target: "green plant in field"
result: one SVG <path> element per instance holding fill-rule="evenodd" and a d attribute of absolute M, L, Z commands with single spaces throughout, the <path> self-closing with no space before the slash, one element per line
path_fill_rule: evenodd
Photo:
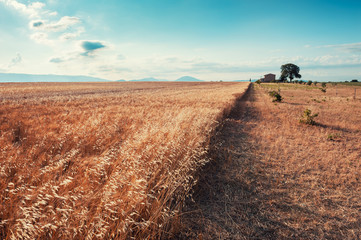
<path fill-rule="evenodd" d="M 309 87 L 312 83 L 312 81 L 310 79 L 307 83 L 308 86 L 309 84 Z"/>
<path fill-rule="evenodd" d="M 322 102 L 318 100 L 314 98 L 315 99 L 311 99 L 315 102 L 320 103 Z"/>
<path fill-rule="evenodd" d="M 332 134 L 328 134 L 327 139 L 327 140 L 331 141 L 335 141 L 339 139 L 341 136 L 339 133 L 330 133 Z"/>
<path fill-rule="evenodd" d="M 269 94 L 272 98 L 273 97 L 272 103 L 273 102 L 281 102 L 283 98 L 282 97 L 278 92 L 274 91 L 270 91 Z"/>
<path fill-rule="evenodd" d="M 325 93 L 326 91 L 326 84 L 324 81 L 321 86 L 323 87 L 319 89 L 321 90 L 321 91 Z"/>
<path fill-rule="evenodd" d="M 301 118 L 299 121 L 301 123 L 303 123 L 309 125 L 314 125 L 317 123 L 314 120 L 314 118 L 318 116 L 318 113 L 314 114 L 311 113 L 313 112 L 309 109 L 305 109 Z"/>
<path fill-rule="evenodd" d="M 258 78 L 257 82 L 256 80 L 255 83 L 260 84 L 261 84 L 261 82 Z"/>

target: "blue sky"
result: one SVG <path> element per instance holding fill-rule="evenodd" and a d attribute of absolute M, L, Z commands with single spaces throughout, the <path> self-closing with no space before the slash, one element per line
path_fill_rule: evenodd
<path fill-rule="evenodd" d="M 93 76 L 113 80 L 152 77 L 172 80 L 187 75 L 206 80 L 218 80 L 255 79 L 269 72 L 279 75 L 281 65 L 289 62 L 299 65 L 303 79 L 326 81 L 361 79 L 361 0 L 306 0 L 300 1 L 278 0 L 119 0 L 47 0 L 43 1 L 7 0 L 0 0 L 0 72 L 16 73 L 81 75 Z"/>

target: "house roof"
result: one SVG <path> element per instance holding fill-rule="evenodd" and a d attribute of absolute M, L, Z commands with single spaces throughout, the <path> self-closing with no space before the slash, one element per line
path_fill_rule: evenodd
<path fill-rule="evenodd" d="M 263 76 L 267 76 L 271 75 L 275 76 L 275 74 L 270 73 Z"/>

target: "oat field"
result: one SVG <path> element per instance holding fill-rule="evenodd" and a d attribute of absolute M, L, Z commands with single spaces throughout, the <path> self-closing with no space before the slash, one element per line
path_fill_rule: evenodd
<path fill-rule="evenodd" d="M 208 161 L 206 153 L 210 137 L 224 116 L 228 114 L 236 99 L 246 90 L 248 83 L 17 83 L 0 84 L 0 239 L 118 239 L 171 237 L 177 226 L 178 213 L 195 182 L 192 175 Z"/>

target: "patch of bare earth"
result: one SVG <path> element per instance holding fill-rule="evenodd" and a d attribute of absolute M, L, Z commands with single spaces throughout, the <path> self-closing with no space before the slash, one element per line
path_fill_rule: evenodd
<path fill-rule="evenodd" d="M 238 103 L 231 114 L 225 121 L 223 127 L 213 141 L 211 155 L 213 159 L 199 175 L 199 182 L 194 190 L 193 201 L 189 202 L 183 213 L 181 221 L 183 228 L 178 238 L 187 239 L 361 239 L 361 183 L 360 179 L 361 141 L 361 98 L 351 99 L 354 89 L 340 88 L 336 89 L 330 86 L 324 94 L 316 87 L 296 86 L 288 84 L 281 85 L 281 95 L 285 98 L 282 103 L 273 104 L 267 92 L 278 87 L 272 84 L 253 88 Z M 306 108 L 320 115 L 315 119 L 318 124 L 313 127 L 299 123 L 299 119 Z"/>

